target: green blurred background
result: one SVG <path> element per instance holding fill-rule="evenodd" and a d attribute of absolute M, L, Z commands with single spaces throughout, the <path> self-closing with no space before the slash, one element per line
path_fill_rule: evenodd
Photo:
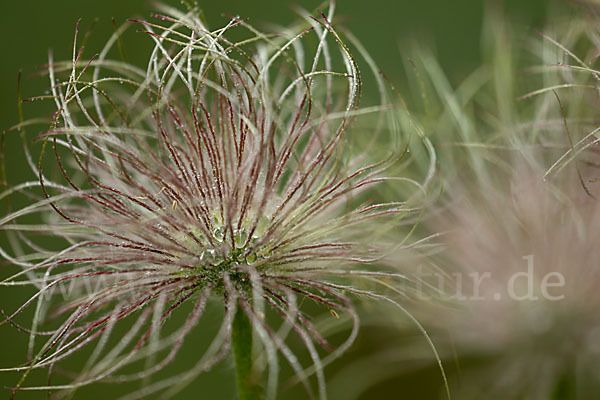
<path fill-rule="evenodd" d="M 403 68 L 410 44 L 415 43 L 433 50 L 452 83 L 456 84 L 477 66 L 482 60 L 481 33 L 486 0 L 339 0 L 337 6 L 337 18 L 361 40 L 383 71 L 402 88 L 406 79 Z M 3 38 L 0 42 L 2 58 L 0 65 L 0 129 L 6 129 L 17 123 L 17 72 L 23 70 L 23 98 L 39 95 L 49 88 L 47 78 L 31 76 L 47 61 L 48 50 L 52 49 L 56 60 L 69 59 L 72 51 L 72 42 L 76 21 L 81 17 L 83 31 L 97 18 L 87 49 L 88 55 L 97 52 L 113 31 L 112 18 L 119 24 L 130 17 L 150 18 L 152 4 L 145 0 L 111 0 L 13 1 L 3 0 L 1 7 Z M 440 392 L 440 376 L 430 360 L 425 360 L 423 368 L 406 368 L 406 363 L 397 362 L 398 371 L 409 370 L 407 374 L 391 374 L 361 396 L 365 399 L 437 399 Z M 288 0 L 266 0 L 256 1 L 223 0 L 219 1 L 199 1 L 211 26 L 216 27 L 226 23 L 223 13 L 247 17 L 255 26 L 272 22 L 284 25 L 296 20 Z M 553 2 L 549 0 L 508 0 L 501 3 L 507 18 L 517 27 L 523 38 L 534 33 L 531 29 L 542 27 Z M 231 363 L 227 360 L 183 392 L 178 398 L 231 399 L 235 397 Z M 403 340 L 393 337 L 394 333 L 365 326 L 354 349 L 327 371 L 330 377 L 353 360 L 363 357 L 371 351 L 382 351 L 376 344 L 389 340 Z M 8 326 L 0 326 L 0 368 L 17 365 L 25 358 L 26 335 Z M 25 166 L 17 134 L 7 136 L 6 157 L 8 180 L 11 184 L 33 178 Z M 129 62 L 143 66 L 152 43 L 148 37 L 131 29 L 123 37 Z M 1 309 L 14 310 L 26 295 L 1 288 L 0 293 Z M 112 386 L 103 385 L 77 394 L 75 398 L 108 399 L 113 397 Z M 351 397 L 344 390 L 344 383 L 334 379 L 331 395 L 335 400 Z M 0 386 L 15 384 L 16 376 L 12 374 L 0 374 Z M 186 365 L 194 361 L 195 353 L 188 350 L 177 360 Z M 203 332 L 186 343 L 201 347 L 208 332 Z M 38 106 L 27 104 L 24 110 L 26 119 L 36 116 Z M 219 312 L 215 312 L 205 320 L 214 327 L 220 322 Z M 311 10 L 319 5 L 320 1 L 299 1 L 302 7 Z M 45 392 L 18 395 L 17 398 L 46 398 Z M 302 392 L 291 390 L 283 398 L 303 398 Z M 15 269 L 2 262 L 0 277 Z M 0 398 L 6 398 L 9 392 L 0 392 Z"/>

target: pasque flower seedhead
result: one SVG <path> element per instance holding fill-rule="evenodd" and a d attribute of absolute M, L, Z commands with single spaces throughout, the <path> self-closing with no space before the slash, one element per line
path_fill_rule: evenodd
<path fill-rule="evenodd" d="M 397 165 L 398 155 L 373 163 L 349 144 L 350 123 L 360 111 L 361 78 L 355 59 L 332 24 L 333 4 L 327 13 L 305 19 L 304 26 L 274 34 L 261 33 L 245 20 L 233 16 L 223 28 L 209 29 L 195 8 L 185 12 L 166 7 L 149 21 L 131 20 L 155 42 L 146 69 L 109 56 L 128 25 L 119 28 L 101 52 L 87 60 L 76 39 L 71 62 L 48 61 L 49 99 L 56 104 L 56 112 L 38 139 L 42 144 L 37 162 L 26 145 L 25 156 L 39 180 L 11 187 L 1 197 L 27 193 L 33 201 L 0 219 L 2 230 L 13 238 L 11 250 L 2 248 L 3 257 L 23 269 L 1 282 L 2 286 L 27 285 L 37 290 L 19 309 L 6 314 L 4 321 L 30 334 L 29 359 L 24 365 L 4 370 L 23 372 L 13 390 L 52 390 L 58 398 L 88 384 L 101 381 L 124 382 L 149 378 L 175 360 L 187 335 L 199 324 L 209 299 L 220 299 L 225 313 L 219 332 L 195 365 L 175 377 L 152 381 L 127 398 L 146 398 L 159 392 L 167 398 L 226 356 L 238 333 L 235 320 L 247 321 L 263 354 L 251 363 L 253 369 L 266 372 L 265 396 L 276 396 L 280 352 L 311 396 L 315 395 L 307 377 L 316 375 L 319 397 L 325 398 L 323 366 L 346 350 L 357 336 L 358 318 L 350 296 L 355 292 L 368 297 L 371 292 L 354 287 L 360 276 L 378 277 L 378 272 L 365 266 L 378 260 L 380 250 L 390 243 L 376 234 L 384 228 L 372 221 L 386 219 L 395 223 L 414 209 L 401 202 L 376 202 L 377 196 L 364 194 L 388 180 L 382 175 Z M 301 299 L 310 299 L 326 309 L 331 317 L 350 319 L 353 326 L 345 342 L 333 349 L 302 309 Z M 66 358 L 91 347 L 88 361 L 70 383 L 28 387 L 25 379 L 33 370 L 46 369 L 51 376 Z M 290 332 L 299 336 L 313 363 L 304 367 L 285 340 Z M 186 304 L 190 311 L 181 327 L 161 333 L 169 317 Z M 43 231 L 62 243 L 56 251 L 38 244 L 30 234 Z M 128 329 L 114 346 L 108 344 L 122 322 Z M 31 214 L 40 214 L 45 222 L 32 224 L 18 222 Z M 23 324 L 17 318 L 34 308 L 33 323 Z M 278 314 L 283 322 L 274 327 L 265 314 Z M 245 40 L 230 40 L 231 31 L 245 35 Z M 56 327 L 43 331 L 39 325 L 48 320 Z M 14 129 L 23 133 L 26 122 Z"/>

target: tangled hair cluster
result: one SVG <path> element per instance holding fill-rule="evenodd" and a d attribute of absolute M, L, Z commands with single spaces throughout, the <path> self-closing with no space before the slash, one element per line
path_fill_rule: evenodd
<path fill-rule="evenodd" d="M 7 234 L 13 247 L 0 249 L 4 258 L 22 269 L 1 282 L 2 286 L 30 286 L 36 292 L 16 310 L 5 315 L 2 321 L 30 334 L 28 362 L 2 371 L 22 371 L 22 377 L 12 390 L 49 390 L 58 399 L 85 385 L 99 381 L 122 382 L 146 379 L 174 361 L 187 335 L 199 325 L 209 299 L 219 299 L 226 312 L 217 334 L 196 365 L 173 377 L 152 381 L 126 398 L 169 397 L 228 355 L 237 314 L 247 317 L 258 340 L 254 344 L 264 351 L 255 368 L 268 368 L 265 393 L 269 399 L 277 395 L 280 353 L 311 397 L 315 396 L 309 376 L 316 376 L 319 398 L 326 398 L 323 367 L 347 349 L 356 338 L 359 322 L 351 295 L 390 300 L 359 282 L 400 277 L 366 265 L 380 265 L 385 249 L 400 246 L 381 232 L 413 222 L 414 206 L 404 202 L 379 202 L 374 187 L 392 179 L 422 188 L 418 183 L 390 174 L 401 166 L 402 150 L 374 163 L 366 157 L 381 127 L 381 115 L 360 140 L 363 153 L 351 146 L 348 127 L 356 114 L 382 114 L 387 105 L 358 109 L 362 81 L 355 59 L 331 23 L 334 6 L 330 5 L 328 14 L 313 18 L 306 14 L 304 25 L 276 34 L 261 33 L 242 19 L 233 18 L 221 29 L 209 30 L 195 9 L 185 12 L 166 7 L 149 22 L 134 19 L 153 40 L 155 45 L 146 69 L 107 57 L 127 25 L 119 29 L 98 55 L 86 61 L 75 44 L 71 62 L 49 62 L 50 96 L 58 109 L 38 139 L 43 143 L 38 162 L 25 146 L 26 159 L 40 179 L 8 188 L 0 197 L 26 194 L 33 202 L 0 218 L 0 229 Z M 348 336 L 339 346 L 332 346 L 303 310 L 301 299 L 310 299 L 327 310 L 327 315 L 352 321 Z M 93 348 L 80 372 L 70 373 L 59 365 L 82 348 Z M 298 335 L 313 362 L 306 367 L 285 341 L 290 333 Z M 185 304 L 191 304 L 186 320 L 176 329 L 162 331 L 167 319 Z M 25 378 L 35 369 L 48 370 L 48 386 L 25 386 Z M 63 243 L 57 251 L 35 241 L 42 231 Z M 73 379 L 66 384 L 52 384 L 49 376 L 58 371 Z M 33 308 L 32 326 L 18 322 L 19 315 Z M 241 30 L 247 38 L 238 42 L 227 39 L 231 30 Z M 120 323 L 127 328 L 114 346 L 111 339 Z M 30 223 L 33 214 L 40 214 L 45 222 Z M 42 331 L 42 322 L 54 327 Z M 278 314 L 281 324 L 270 321 Z"/>

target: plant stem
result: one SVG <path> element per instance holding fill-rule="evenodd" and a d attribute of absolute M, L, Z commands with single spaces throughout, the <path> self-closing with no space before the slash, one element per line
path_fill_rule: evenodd
<path fill-rule="evenodd" d="M 239 400 L 259 400 L 263 399 L 263 391 L 261 386 L 260 377 L 255 374 L 253 370 L 252 340 L 253 332 L 251 323 L 241 306 L 238 306 L 234 319 L 232 329 L 232 348 L 235 362 L 236 380 Z"/>

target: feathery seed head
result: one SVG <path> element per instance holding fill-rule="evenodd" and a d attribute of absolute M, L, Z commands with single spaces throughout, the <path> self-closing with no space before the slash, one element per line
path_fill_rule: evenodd
<path fill-rule="evenodd" d="M 40 179 L 8 189 L 2 197 L 31 190 L 34 202 L 0 219 L 2 230 L 15 239 L 12 253 L 2 249 L 5 258 L 24 269 L 1 282 L 2 286 L 33 285 L 38 292 L 3 320 L 31 334 L 27 364 L 6 370 L 24 373 L 13 390 L 58 390 L 58 397 L 98 380 L 124 382 L 143 379 L 160 371 L 174 360 L 187 334 L 199 323 L 210 296 L 222 299 L 226 314 L 218 334 L 195 366 L 177 376 L 148 384 L 128 398 L 175 394 L 186 383 L 227 355 L 232 338 L 234 316 L 241 311 L 250 322 L 265 356 L 256 362 L 268 370 L 266 397 L 275 397 L 279 370 L 277 351 L 285 358 L 311 397 L 314 393 L 306 378 L 315 373 L 321 398 L 325 398 L 323 366 L 341 354 L 355 339 L 359 321 L 350 294 L 372 295 L 352 286 L 360 276 L 378 277 L 378 272 L 349 267 L 376 261 L 382 248 L 391 244 L 376 233 L 385 226 L 368 224 L 375 219 L 388 218 L 395 223 L 413 209 L 404 203 L 379 203 L 372 187 L 387 181 L 383 174 L 396 165 L 397 156 L 371 164 L 349 144 L 348 128 L 357 113 L 362 80 L 353 56 L 332 25 L 333 3 L 328 14 L 307 19 L 307 25 L 283 34 L 264 34 L 236 16 L 220 29 L 209 29 L 193 8 L 188 13 L 166 7 L 150 21 L 135 20 L 155 43 L 146 70 L 108 56 L 120 39 L 121 27 L 100 53 L 88 60 L 75 44 L 71 62 L 49 61 L 50 97 L 57 109 L 47 130 L 39 136 L 43 146 L 37 163 L 26 146 L 26 159 Z M 302 299 L 309 299 L 354 323 L 347 340 L 334 350 L 302 309 Z M 70 383 L 30 387 L 24 386 L 25 378 L 34 370 L 47 369 L 50 375 L 63 360 L 84 347 L 94 349 L 84 369 Z M 313 364 L 306 369 L 284 340 L 291 330 L 304 342 Z M 181 305 L 194 304 L 183 325 L 163 335 L 161 328 Z M 39 246 L 29 233 L 46 230 L 65 244 L 57 251 Z M 113 348 L 107 344 L 117 324 L 128 320 L 128 330 Z M 15 319 L 27 308 L 36 308 L 32 326 L 22 326 Z M 45 217 L 48 225 L 18 223 L 22 217 L 39 213 Z M 267 323 L 265 312 L 279 314 L 283 322 L 280 328 Z M 145 359 L 154 360 L 136 372 L 120 371 Z M 246 38 L 237 42 L 227 38 L 231 30 L 241 30 Z M 49 319 L 56 327 L 43 332 L 38 325 Z M 58 299 L 66 286 L 70 290 L 68 301 Z M 36 199 L 32 189 L 40 186 L 43 196 Z M 329 352 L 323 359 L 318 346 Z M 46 340 L 38 347 L 37 336 Z M 302 41 L 313 40 L 303 48 Z"/>

